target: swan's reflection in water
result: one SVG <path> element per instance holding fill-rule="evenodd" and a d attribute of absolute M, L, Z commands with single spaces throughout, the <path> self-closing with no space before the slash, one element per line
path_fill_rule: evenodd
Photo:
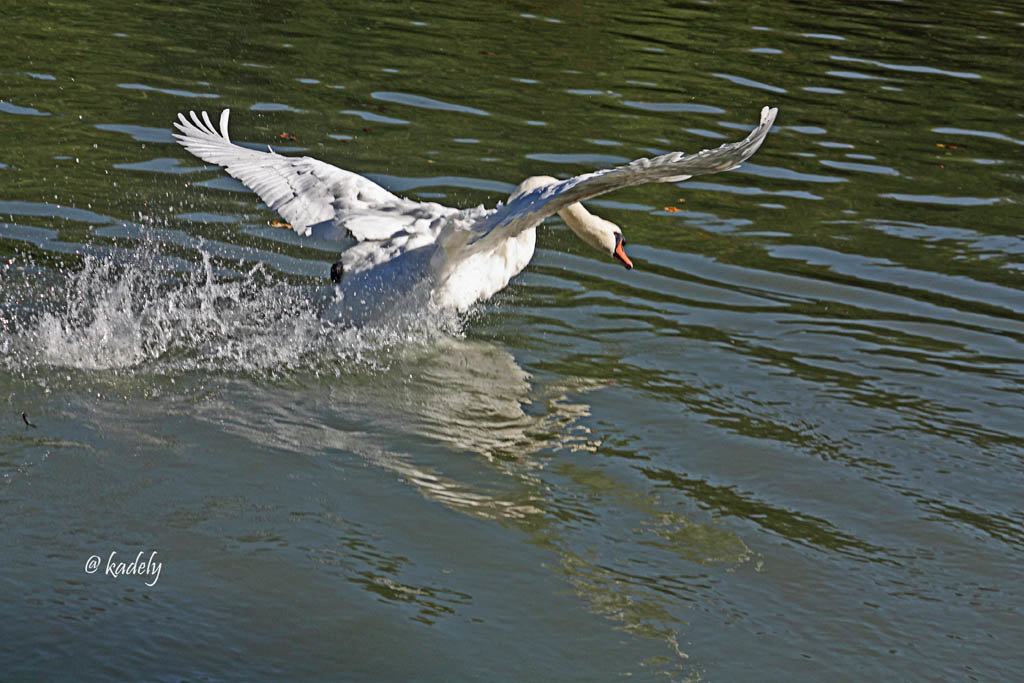
<path fill-rule="evenodd" d="M 713 525 L 692 522 L 650 493 L 618 478 L 602 453 L 602 444 L 583 423 L 591 411 L 583 397 L 602 388 L 600 381 L 561 378 L 540 387 L 505 348 L 484 341 L 445 337 L 432 344 L 398 350 L 385 370 L 358 372 L 311 390 L 277 391 L 265 400 L 244 402 L 274 409 L 271 415 L 236 415 L 223 425 L 259 443 L 350 464 L 349 453 L 396 475 L 425 498 L 467 515 L 523 530 L 535 545 L 557 554 L 556 570 L 595 611 L 611 616 L 630 632 L 664 641 L 678 654 L 677 634 L 682 625 L 677 616 L 680 605 L 699 603 L 699 589 L 691 585 L 708 565 L 731 569 L 750 560 L 752 553 L 737 535 Z M 655 553 L 659 567 L 648 575 L 631 574 L 603 556 L 623 551 L 609 546 L 624 541 L 642 543 L 644 554 Z M 211 412 L 231 412 L 230 402 Z"/>

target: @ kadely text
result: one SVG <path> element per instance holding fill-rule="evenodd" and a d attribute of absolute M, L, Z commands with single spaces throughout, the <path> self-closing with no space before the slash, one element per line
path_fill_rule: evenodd
<path fill-rule="evenodd" d="M 147 581 L 146 585 L 152 587 L 158 582 L 163 562 L 156 562 L 157 551 L 152 551 L 146 559 L 145 551 L 141 551 L 130 561 L 119 559 L 117 551 L 111 551 L 104 566 L 102 557 L 96 555 L 90 556 L 85 565 L 85 572 L 92 575 L 103 566 L 105 575 L 117 578 L 124 575 L 135 575 L 152 577 L 152 581 Z"/>

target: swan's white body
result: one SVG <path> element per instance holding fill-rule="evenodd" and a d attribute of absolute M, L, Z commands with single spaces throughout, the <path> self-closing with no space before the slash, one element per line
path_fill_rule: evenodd
<path fill-rule="evenodd" d="M 503 289 L 533 258 L 537 225 L 556 212 L 582 240 L 633 267 L 622 248 L 625 242 L 617 225 L 589 213 L 579 201 L 623 187 L 656 181 L 671 182 L 734 168 L 756 152 L 774 121 L 778 109 L 764 107 L 759 124 L 744 140 L 690 155 L 677 152 L 559 181 L 549 177 L 531 177 L 519 185 L 508 201 L 488 210 L 481 207 L 462 210 L 398 197 L 364 177 L 308 157 L 288 157 L 232 144 L 228 135 L 228 109 L 222 113 L 218 132 L 206 113 L 179 116 L 177 139 L 184 147 L 199 158 L 225 167 L 227 172 L 253 190 L 300 234 L 339 241 L 352 235 L 359 243 L 345 250 L 332 272 L 333 279 L 340 263 L 339 298 L 327 315 L 365 321 L 398 304 L 426 305 L 463 310 Z"/>

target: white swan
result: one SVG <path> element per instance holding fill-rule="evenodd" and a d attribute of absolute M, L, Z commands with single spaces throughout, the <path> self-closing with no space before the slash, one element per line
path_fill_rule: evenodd
<path fill-rule="evenodd" d="M 624 250 L 625 240 L 618 225 L 587 212 L 580 201 L 623 187 L 656 181 L 677 182 L 696 175 L 731 170 L 757 151 L 777 116 L 777 108 L 763 107 L 758 126 L 743 140 L 689 155 L 675 152 L 559 181 L 550 177 L 530 177 L 521 183 L 506 202 L 488 210 L 481 206 L 463 210 L 401 198 L 364 177 L 308 157 L 289 157 L 235 145 L 228 139 L 228 109 L 221 113 L 219 132 L 206 113 L 179 114 L 175 137 L 188 151 L 205 161 L 219 165 L 252 190 L 300 234 L 340 240 L 350 235 L 360 242 L 344 251 L 330 273 L 338 287 L 339 296 L 326 315 L 364 322 L 399 304 L 426 305 L 463 310 L 499 291 L 530 262 L 534 251 L 536 226 L 557 212 L 571 230 L 587 243 L 619 260 L 627 268 L 633 267 Z"/>

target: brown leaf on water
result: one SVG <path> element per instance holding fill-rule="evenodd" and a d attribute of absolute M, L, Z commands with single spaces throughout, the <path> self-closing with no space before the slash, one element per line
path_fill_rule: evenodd
<path fill-rule="evenodd" d="M 279 136 L 280 139 L 288 140 L 293 142 L 297 142 L 297 137 L 294 135 L 286 132 L 282 132 Z"/>
<path fill-rule="evenodd" d="M 278 219 L 273 219 L 270 223 L 271 227 L 278 228 L 288 229 L 292 229 L 292 226 L 288 223 Z"/>
<path fill-rule="evenodd" d="M 673 213 L 681 211 L 678 207 L 670 206 L 666 207 L 664 207 L 664 211 Z"/>

